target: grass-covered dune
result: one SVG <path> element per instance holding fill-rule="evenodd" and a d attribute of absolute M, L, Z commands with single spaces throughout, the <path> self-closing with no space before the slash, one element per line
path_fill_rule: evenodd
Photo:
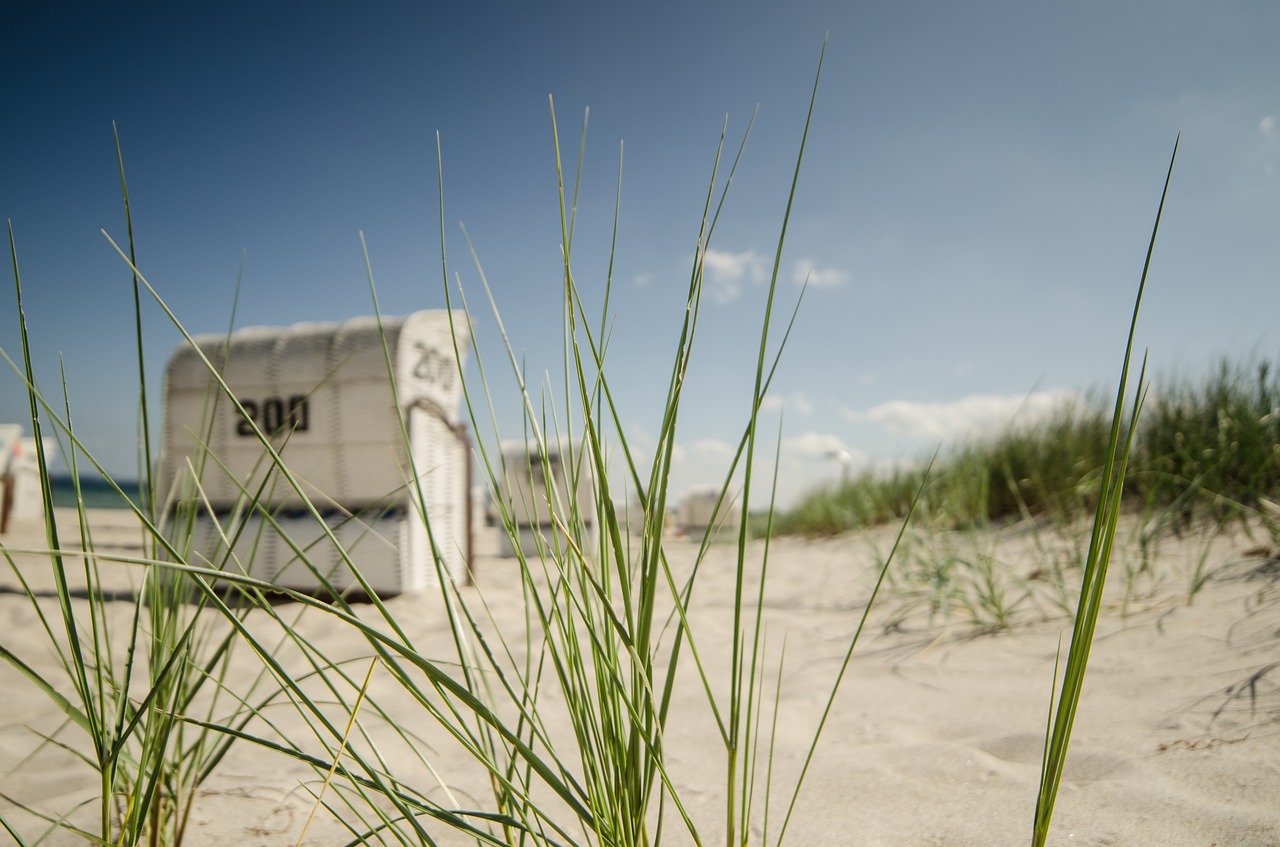
<path fill-rule="evenodd" d="M 1125 490 L 1128 503 L 1176 529 L 1196 515 L 1209 515 L 1219 521 L 1252 515 L 1280 493 L 1280 381 L 1274 361 L 1262 359 L 1251 361 L 1222 360 L 1203 378 L 1180 377 L 1155 381 L 1140 418 Z M 968 527 L 1026 517 L 1045 517 L 1070 522 L 1084 517 L 1094 509 L 1098 477 L 1106 462 L 1111 412 L 1102 402 L 1064 405 L 1059 413 L 1032 424 L 1012 426 L 990 437 L 971 439 L 945 452 L 931 470 L 918 513 L 935 526 Z M 828 535 L 903 517 L 924 477 L 926 462 L 885 473 L 867 471 L 833 487 L 813 490 L 792 508 L 774 517 L 774 531 L 785 534 Z"/>

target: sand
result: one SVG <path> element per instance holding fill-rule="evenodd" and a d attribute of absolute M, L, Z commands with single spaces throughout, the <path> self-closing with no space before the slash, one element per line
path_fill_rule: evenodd
<path fill-rule="evenodd" d="M 1059 639 L 1070 637 L 1045 574 L 1064 538 L 1023 526 L 981 535 L 915 534 L 896 579 L 878 602 L 837 699 L 787 835 L 787 843 L 811 845 L 988 845 L 1029 843 L 1049 693 Z M 1261 537 L 1236 533 L 1165 536 L 1145 573 L 1128 578 L 1139 553 L 1131 544 L 1113 563 L 1108 608 L 1101 621 L 1049 843 L 1063 845 L 1280 845 L 1280 567 Z M 883 530 L 818 541 L 783 539 L 772 546 L 767 607 L 770 657 L 787 641 L 774 769 L 779 785 L 794 780 L 851 632 L 865 605 L 877 556 L 887 550 L 893 533 Z M 295 845 L 311 806 L 316 776 L 279 755 L 239 743 L 196 796 L 188 845 Z M 39 741 L 61 723 L 47 697 L 9 666 L 0 668 L 0 792 L 49 813 L 84 821 L 96 792 L 96 775 L 70 752 Z M 709 843 L 718 843 L 723 809 L 724 755 L 700 685 L 686 675 L 674 702 L 666 743 L 672 778 Z M 1017 603 L 1008 628 L 994 633 L 974 625 L 962 607 L 930 615 L 908 577 L 934 559 L 975 557 L 977 551 L 1008 566 L 1035 595 Z M 713 667 L 728 661 L 733 549 L 717 545 L 706 561 L 693 616 L 699 650 Z M 0 643 L 44 674 L 56 668 L 47 638 L 8 567 L 0 571 Z M 513 561 L 481 556 L 470 598 L 484 597 L 503 633 L 519 633 L 523 616 Z M 449 644 L 438 597 L 403 594 L 388 605 L 425 654 L 447 656 Z M 368 646 L 319 614 L 305 613 L 297 625 L 334 657 L 363 657 Z M 418 707 L 395 698 L 395 684 L 381 671 L 370 689 L 401 727 L 432 737 L 431 726 Z M 463 787 L 483 790 L 466 755 L 437 737 L 430 764 Z M 96 545 L 128 554 L 137 535 L 120 513 L 92 513 Z M 57 610 L 46 558 L 13 554 L 47 615 Z M 124 621 L 138 567 L 103 564 L 116 624 Z M 306 835 L 305 844 L 338 845 L 351 838 L 323 811 Z M 423 778 L 420 766 L 370 719 L 369 726 L 408 778 Z M 0 799 L 0 813 L 29 838 L 41 830 L 29 817 Z M 0 541 L 11 548 L 39 546 L 39 534 L 21 526 Z M 692 562 L 696 545 L 673 538 L 668 553 L 678 569 Z M 259 665 L 245 652 L 232 681 L 248 682 Z M 565 729 L 554 696 L 543 707 L 552 730 Z M 1188 586 L 1201 563 L 1208 580 L 1189 598 Z M 83 750 L 83 737 L 65 727 L 58 738 Z M 271 712 L 286 727 L 298 725 L 285 705 Z M 62 832 L 42 844 L 84 843 Z M 769 817 L 770 843 L 782 817 L 776 806 Z M 689 843 L 674 828 L 665 843 Z M 362 676 L 368 662 L 355 661 L 349 672 Z M 762 843 L 760 817 L 750 843 Z M 1121 534 L 1136 539 L 1136 524 Z"/>

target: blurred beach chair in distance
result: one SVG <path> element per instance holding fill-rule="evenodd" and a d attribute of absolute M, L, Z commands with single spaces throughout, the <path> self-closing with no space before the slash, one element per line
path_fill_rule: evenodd
<path fill-rule="evenodd" d="M 724 501 L 719 501 L 721 489 L 715 486 L 696 487 L 686 493 L 681 500 L 676 513 L 676 523 L 681 533 L 691 537 L 701 537 L 710 533 L 714 535 L 726 531 L 731 535 L 737 530 L 740 524 L 740 510 L 735 507 L 735 499 L 732 494 L 726 494 Z"/>
<path fill-rule="evenodd" d="M 15 524 L 37 522 L 43 518 L 43 483 L 40 473 L 35 438 L 23 436 L 23 427 L 19 424 L 0 424 L 0 535 L 7 534 Z M 51 462 L 56 456 L 56 442 L 47 436 L 43 441 L 47 461 Z"/>
<path fill-rule="evenodd" d="M 456 421 L 461 391 L 460 367 L 454 350 L 467 351 L 471 324 L 462 312 L 419 311 L 402 318 L 358 318 L 337 324 L 307 323 L 284 328 L 249 328 L 226 335 L 201 336 L 173 351 L 166 373 L 164 441 L 160 492 L 168 498 L 169 534 L 190 564 L 242 572 L 269 583 L 308 593 L 364 593 L 351 566 L 379 596 L 424 589 L 437 580 L 437 556 L 447 578 L 466 582 L 471 558 L 470 447 L 465 428 Z M 230 402 L 212 377 L 206 360 L 219 371 L 241 408 Z M 262 439 L 276 451 L 298 487 L 276 465 Z"/>
<path fill-rule="evenodd" d="M 500 556 L 509 557 L 517 556 L 516 543 L 525 556 L 539 555 L 539 545 L 553 551 L 557 545 L 557 536 L 577 522 L 583 534 L 575 540 L 589 554 L 595 547 L 599 531 L 595 489 L 590 462 L 573 444 L 564 449 L 552 443 L 544 451 L 535 444 L 510 446 L 503 450 L 504 472 L 499 480 L 501 505 L 491 501 L 488 523 L 501 528 L 504 524 L 502 511 L 509 517 L 512 526 L 499 533 Z"/>

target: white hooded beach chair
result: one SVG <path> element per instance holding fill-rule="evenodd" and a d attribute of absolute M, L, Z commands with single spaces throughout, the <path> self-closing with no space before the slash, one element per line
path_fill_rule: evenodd
<path fill-rule="evenodd" d="M 464 427 L 455 422 L 461 391 L 458 353 L 465 357 L 471 330 L 462 312 L 424 311 L 393 319 L 358 318 L 339 324 L 300 324 L 286 328 L 250 328 L 225 336 L 203 336 L 173 352 L 166 374 L 162 491 L 171 498 L 169 534 L 190 563 L 241 572 L 277 585 L 305 592 L 362 592 L 353 567 L 378 595 L 420 590 L 434 583 L 438 570 L 454 580 L 466 580 L 470 558 L 470 450 Z M 241 405 L 239 410 L 219 388 L 205 360 L 215 367 Z M 290 473 L 286 476 L 264 447 L 259 432 L 268 439 Z"/>

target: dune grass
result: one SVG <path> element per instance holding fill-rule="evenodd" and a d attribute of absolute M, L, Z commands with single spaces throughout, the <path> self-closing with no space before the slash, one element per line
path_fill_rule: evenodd
<path fill-rule="evenodd" d="M 1054 690 L 1058 695 L 1050 710 L 1033 826 L 1032 847 L 1044 847 L 1061 782 L 1102 601 L 1122 508 L 1127 470 L 1141 413 L 1147 395 L 1145 354 L 1132 401 L 1126 414 L 1127 394 L 1137 323 L 1161 219 L 1177 154 L 1175 143 L 1148 247 L 1136 298 L 1116 394 L 1104 467 L 1098 486 L 1098 494 L 1089 549 L 1084 564 L 1080 593 L 1070 644 L 1059 684 L 1056 665 Z"/>
<path fill-rule="evenodd" d="M 72 557 L 59 536 L 46 484 L 47 559 L 56 581 L 56 614 L 47 617 L 36 591 L 27 592 L 59 657 L 55 679 L 4 647 L 2 656 L 50 699 L 70 723 L 47 742 L 76 751 L 101 776 L 100 809 L 91 826 L 72 819 L 76 811 L 14 806 L 38 820 L 37 832 L 26 832 L 8 811 L 0 822 L 19 845 L 37 844 L 46 832 L 60 828 L 94 844 L 182 844 L 186 808 L 232 744 L 249 745 L 313 771 L 313 806 L 348 831 L 348 844 L 432 844 L 441 825 L 480 845 L 620 845 L 784 842 L 803 783 L 870 610 L 918 507 L 957 525 L 992 519 L 1002 479 L 1018 512 L 1096 505 L 1075 631 L 1051 717 L 1034 830 L 1037 845 L 1047 832 L 1121 507 L 1140 400 L 1125 406 L 1129 353 L 1102 450 L 1102 471 L 1080 470 L 1070 493 L 1060 484 L 1079 467 L 1093 424 L 1085 412 L 1053 446 L 1011 437 L 998 461 L 1002 476 L 964 472 L 964 463 L 946 465 L 935 487 L 928 469 L 850 485 L 827 506 L 826 529 L 898 518 L 903 522 L 828 687 L 823 712 L 793 784 L 775 785 L 773 731 L 781 719 L 782 661 L 767 642 L 764 596 L 774 524 L 773 481 L 761 475 L 772 446 L 761 442 L 757 418 L 791 327 L 777 318 L 778 275 L 809 126 L 805 124 L 758 330 L 758 353 L 735 460 L 720 490 L 726 502 L 733 479 L 742 483 L 729 634 L 704 630 L 691 612 L 709 539 L 689 570 L 677 572 L 667 559 L 663 529 L 687 372 L 696 355 L 704 265 L 738 160 L 724 164 L 725 136 L 717 144 L 676 344 L 668 355 L 669 379 L 657 447 L 643 455 L 628 438 L 617 413 L 607 363 L 609 278 L 600 315 L 587 313 L 573 264 L 574 200 L 582 173 L 567 178 L 552 109 L 561 236 L 564 378 L 554 389 L 528 386 L 477 256 L 472 261 L 504 341 L 525 412 L 520 435 L 544 461 L 553 453 L 567 459 L 567 491 L 547 474 L 543 491 L 555 525 L 525 554 L 513 510 L 497 497 L 501 524 L 513 542 L 526 626 L 516 633 L 497 628 L 482 594 L 451 582 L 439 556 L 436 611 L 448 624 L 449 649 L 430 654 L 412 641 L 392 607 L 370 589 L 371 603 L 357 607 L 313 568 L 326 599 L 272 585 L 190 548 L 191 516 L 169 511 L 151 483 L 137 496 L 119 489 L 146 533 L 142 555 L 130 558 L 95 554 L 90 528 L 80 513 L 89 601 L 74 600 L 65 572 Z M 700 693 L 717 735 L 723 807 L 717 820 L 696 820 L 668 767 L 666 729 L 675 689 L 690 684 Z M 466 383 L 466 405 L 483 474 L 494 493 L 506 471 L 490 395 L 492 363 L 479 362 L 479 381 Z M 73 463 L 93 461 L 75 434 L 68 407 L 55 408 L 32 377 L 16 245 L 10 237 L 34 433 L 48 422 L 60 432 Z M 145 575 L 123 630 L 105 618 L 95 568 L 127 566 Z M 283 458 L 278 441 L 250 424 L 276 482 L 301 497 L 324 537 L 361 581 L 361 574 Z M 118 249 L 139 294 L 154 298 L 190 343 L 192 338 L 137 266 L 131 247 Z M 243 513 L 259 515 L 267 532 L 284 534 L 263 489 L 244 490 Z M 434 769 L 433 744 L 459 746 L 471 767 L 464 775 Z M 442 250 L 441 265 L 446 304 L 470 314 L 465 292 Z M 1011 603 L 994 581 L 977 585 L 983 614 L 1006 617 Z M 710 637 L 730 639 L 729 666 L 710 667 L 699 648 Z M 364 646 L 358 657 L 333 652 L 322 635 L 338 630 Z M 225 670 L 233 660 L 260 668 L 247 689 L 232 687 Z M 598 530 L 572 495 L 583 475 L 591 480 Z M 209 401 L 240 406 L 214 364 L 205 360 L 217 389 Z M 431 517 L 420 489 L 414 504 L 430 533 Z M 763 513 L 764 537 L 754 539 L 752 513 Z M 415 710 L 409 723 L 392 706 Z M 615 504 L 639 502 L 639 515 Z M 1057 469 L 1037 471 L 1036 456 Z M 20 581 L 23 569 L 4 551 Z"/>
<path fill-rule="evenodd" d="M 1126 508 L 1150 514 L 1153 524 L 1165 529 L 1187 529 L 1193 520 L 1209 519 L 1219 524 L 1257 517 L 1264 501 L 1280 499 L 1280 376 L 1273 360 L 1263 358 L 1245 361 L 1222 360 L 1199 381 L 1182 374 L 1153 379 L 1152 393 L 1138 427 L 1125 486 Z M 1066 402 L 1052 417 L 1031 424 L 1012 424 L 991 437 L 969 439 L 944 451 L 921 501 L 921 519 L 939 528 L 961 529 L 1035 517 L 1047 523 L 1081 522 L 1095 508 L 1099 478 L 1106 464 L 1110 412 L 1094 401 Z M 904 495 L 920 482 L 922 474 L 906 464 L 896 470 L 859 473 L 841 484 L 812 489 L 794 506 L 775 516 L 774 527 L 781 534 L 833 535 L 898 519 L 905 513 Z"/>
<path fill-rule="evenodd" d="M 22 365 L 8 361 L 26 383 L 42 488 L 46 551 L 57 606 L 51 613 L 28 582 L 13 550 L 2 548 L 10 570 L 25 593 L 56 660 L 54 673 L 39 670 L 1 643 L 0 657 L 46 695 L 63 724 L 42 739 L 45 746 L 69 750 L 99 777 L 96 812 L 84 819 L 68 808 L 53 815 L 7 797 L 7 801 L 45 825 L 44 834 L 60 828 L 81 835 L 86 842 L 110 844 L 181 844 L 197 790 L 229 749 L 231 737 L 190 724 L 187 716 L 216 716 L 229 725 L 242 725 L 253 711 L 221 688 L 237 643 L 233 629 L 202 613 L 203 602 L 187 603 L 191 596 L 183 584 L 163 578 L 159 569 L 140 569 L 126 614 L 119 613 L 104 586 L 103 572 L 122 563 L 97 551 L 79 487 L 82 460 L 100 474 L 102 470 L 78 442 L 64 385 L 62 409 L 55 409 L 36 383 L 31 358 L 17 249 L 11 224 L 9 243 L 22 344 Z M 126 492 L 104 473 L 106 484 L 134 510 L 144 527 L 140 563 L 181 555 L 173 547 L 190 536 L 161 533 L 148 460 L 137 492 Z M 55 516 L 49 465 L 42 436 L 48 433 L 62 443 L 76 491 L 77 521 L 75 542 L 65 543 Z M 135 311 L 140 408 L 147 408 L 140 311 Z M 118 139 L 117 152 L 132 256 L 132 223 Z M 144 413 L 139 437 L 143 456 L 149 455 L 150 436 Z M 1 815 L 0 823 L 18 844 L 30 843 Z M 135 306 L 140 305 L 139 277 L 134 276 Z M 246 608 L 232 612 L 243 618 Z M 85 586 L 73 593 L 72 583 Z"/>
<path fill-rule="evenodd" d="M 1073 615 L 1108 454 L 1110 416 L 1099 405 L 1075 403 L 1042 422 L 1011 427 L 987 439 L 966 441 L 942 453 L 922 494 L 914 524 L 905 536 L 891 580 L 894 606 L 889 625 L 895 628 L 939 624 L 966 632 L 1002 630 L 1021 623 Z M 1154 382 L 1136 427 L 1121 499 L 1123 543 L 1136 552 L 1124 560 L 1123 593 L 1113 598 L 1124 612 L 1175 593 L 1190 603 L 1212 575 L 1211 554 L 1221 531 L 1235 526 L 1270 547 L 1280 544 L 1280 450 L 1280 383 L 1268 359 L 1243 362 L 1222 361 L 1200 380 L 1176 376 Z M 829 536 L 900 520 L 906 511 L 904 497 L 923 482 L 923 472 L 907 464 L 893 471 L 858 474 L 839 485 L 815 489 L 772 519 L 775 533 Z M 1201 537 L 1197 553 L 1178 574 L 1155 566 L 1168 542 L 1190 535 Z M 997 542 L 1025 539 L 1033 555 L 1012 561 Z"/>

